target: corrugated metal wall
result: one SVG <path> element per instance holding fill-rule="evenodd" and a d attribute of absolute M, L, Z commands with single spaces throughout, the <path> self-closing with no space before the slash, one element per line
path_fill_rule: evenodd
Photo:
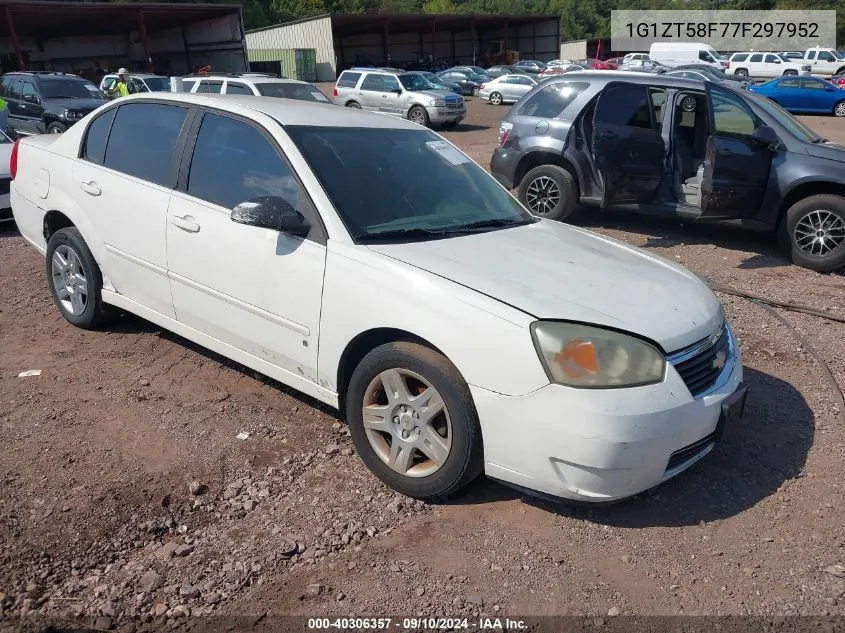
<path fill-rule="evenodd" d="M 578 40 L 576 41 L 570 41 L 561 43 L 560 48 L 560 58 L 571 60 L 582 59 L 587 57 L 587 40 Z"/>
<path fill-rule="evenodd" d="M 336 76 L 336 61 L 332 34 L 331 17 L 317 19 L 305 21 L 248 32 L 246 38 L 248 50 L 285 49 L 303 49 L 308 48 L 316 50 L 317 73 L 317 81 L 333 81 Z"/>

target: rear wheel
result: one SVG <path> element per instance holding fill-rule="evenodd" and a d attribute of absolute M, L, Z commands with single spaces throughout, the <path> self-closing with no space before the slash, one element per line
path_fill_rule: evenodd
<path fill-rule="evenodd" d="M 57 122 L 52 122 L 47 128 L 47 132 L 50 134 L 60 134 L 66 131 L 67 127 L 62 124 Z"/>
<path fill-rule="evenodd" d="M 845 101 L 841 101 L 834 106 L 833 113 L 836 117 L 845 117 Z"/>
<path fill-rule="evenodd" d="M 785 233 L 781 239 L 789 245 L 793 262 L 798 265 L 820 272 L 830 272 L 845 266 L 845 197 L 828 194 L 820 194 L 803 199 L 794 204 L 787 212 L 782 228 Z"/>
<path fill-rule="evenodd" d="M 469 388 L 454 365 L 438 352 L 414 343 L 398 342 L 380 346 L 368 354 L 354 371 L 346 397 L 346 411 L 349 428 L 356 450 L 370 470 L 387 485 L 402 494 L 427 499 L 447 497 L 473 480 L 483 469 L 483 453 L 481 431 Z"/>
<path fill-rule="evenodd" d="M 554 165 L 542 165 L 531 170 L 524 176 L 520 184 L 518 194 L 519 200 L 535 215 L 542 218 L 559 221 L 565 220 L 575 209 L 577 202 L 577 187 L 571 174 L 560 166 Z"/>
<path fill-rule="evenodd" d="M 786 70 L 785 72 L 784 70 L 783 76 L 795 76 L 799 73 L 795 70 Z"/>
<path fill-rule="evenodd" d="M 472 96 L 474 97 L 478 97 L 480 92 L 480 88 L 478 87 L 474 87 L 472 91 Z"/>
<path fill-rule="evenodd" d="M 346 104 L 346 107 L 357 109 L 361 109 L 361 105 L 355 101 L 351 101 Z"/>
<path fill-rule="evenodd" d="M 418 105 L 411 108 L 408 113 L 408 119 L 411 121 L 424 126 L 428 126 L 430 122 L 428 114 L 425 108 Z"/>
<path fill-rule="evenodd" d="M 489 97 L 489 103 L 496 106 L 503 104 L 503 98 L 500 92 L 492 92 Z"/>
<path fill-rule="evenodd" d="M 740 69 L 736 69 L 734 74 L 738 76 L 744 77 L 748 77 L 749 75 L 748 70 L 743 68 L 738 68 Z"/>

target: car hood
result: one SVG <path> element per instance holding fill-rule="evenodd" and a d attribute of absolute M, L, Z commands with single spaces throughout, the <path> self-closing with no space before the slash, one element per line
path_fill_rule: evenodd
<path fill-rule="evenodd" d="M 845 145 L 827 142 L 828 143 L 806 143 L 807 153 L 820 158 L 832 160 L 840 162 L 845 162 Z"/>
<path fill-rule="evenodd" d="M 562 319 L 601 325 L 635 333 L 655 341 L 668 353 L 692 344 L 711 334 L 724 319 L 724 310 L 716 297 L 700 278 L 678 265 L 612 239 L 552 221 L 541 221 L 530 225 L 433 241 L 368 245 L 374 251 L 468 287 L 540 319 Z"/>
<path fill-rule="evenodd" d="M 51 108 L 90 112 L 107 102 L 99 99 L 71 98 L 55 98 L 45 101 Z"/>
<path fill-rule="evenodd" d="M 450 90 L 442 89 L 415 91 L 414 94 L 427 96 L 436 99 L 453 98 L 456 96 L 455 93 Z"/>

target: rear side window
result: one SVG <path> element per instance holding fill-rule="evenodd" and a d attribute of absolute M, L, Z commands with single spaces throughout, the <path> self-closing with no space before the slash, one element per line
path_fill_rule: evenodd
<path fill-rule="evenodd" d="M 187 190 L 188 194 L 228 209 L 234 208 L 237 204 L 261 196 L 280 196 L 297 209 L 299 189 L 290 169 L 266 136 L 253 126 L 244 122 L 215 114 L 206 114 L 203 119 L 194 149 L 189 175 Z"/>
<path fill-rule="evenodd" d="M 765 58 L 766 63 L 780 63 L 781 60 L 776 56 L 772 54 L 767 54 Z"/>
<path fill-rule="evenodd" d="M 337 82 L 338 87 L 350 88 L 354 88 L 357 84 L 361 76 L 361 73 L 344 71 L 339 78 Z"/>
<path fill-rule="evenodd" d="M 753 63 L 756 62 L 762 62 L 763 57 L 762 54 L 754 54 L 750 57 L 749 61 Z"/>
<path fill-rule="evenodd" d="M 104 162 L 108 137 L 118 108 L 112 108 L 96 118 L 89 126 L 86 135 L 82 153 L 82 158 L 91 162 L 102 165 Z"/>
<path fill-rule="evenodd" d="M 563 82 L 553 84 L 545 87 L 534 94 L 521 106 L 518 112 L 519 115 L 543 118 L 557 118 L 575 98 L 590 85 L 585 82 Z"/>
<path fill-rule="evenodd" d="M 732 62 L 744 62 L 748 58 L 748 54 L 746 53 L 740 53 L 733 55 L 731 59 Z"/>
<path fill-rule="evenodd" d="M 223 83 L 222 81 L 208 80 L 201 80 L 198 88 L 196 93 L 210 93 L 217 94 L 221 93 Z"/>
<path fill-rule="evenodd" d="M 778 90 L 779 89 L 793 88 L 795 89 L 799 88 L 799 79 L 784 79 L 780 81 L 777 85 Z"/>
<path fill-rule="evenodd" d="M 653 129 L 654 125 L 652 120 L 649 95 L 645 86 L 634 84 L 612 84 L 605 88 L 600 97 L 595 119 L 606 124 L 648 129 Z"/>
<path fill-rule="evenodd" d="M 174 153 L 188 110 L 184 107 L 150 103 L 131 103 L 120 107 L 116 114 L 108 140 L 104 163 L 106 167 L 166 187 L 176 186 L 172 168 L 174 158 Z"/>
<path fill-rule="evenodd" d="M 253 95 L 252 90 L 246 84 L 233 82 L 227 82 L 226 90 L 226 94 L 245 95 Z"/>
<path fill-rule="evenodd" d="M 383 77 L 379 75 L 371 74 L 367 75 L 361 85 L 361 90 L 374 91 L 379 91 L 379 92 L 384 90 L 383 83 Z"/>

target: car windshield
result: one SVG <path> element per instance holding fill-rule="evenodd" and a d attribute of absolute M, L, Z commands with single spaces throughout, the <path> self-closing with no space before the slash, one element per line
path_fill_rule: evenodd
<path fill-rule="evenodd" d="M 410 74 L 399 75 L 398 77 L 402 85 L 406 90 L 413 91 L 418 91 L 429 90 L 435 87 L 425 78 L 425 77 L 419 74 L 409 73 Z"/>
<path fill-rule="evenodd" d="M 79 79 L 78 80 L 63 78 L 39 78 L 39 86 L 41 91 L 42 97 L 46 99 L 63 98 L 98 99 L 105 100 L 105 95 L 92 83 Z"/>
<path fill-rule="evenodd" d="M 834 55 L 840 59 L 845 59 L 845 51 L 832 51 Z"/>
<path fill-rule="evenodd" d="M 769 115 L 796 137 L 805 142 L 811 143 L 818 142 L 821 137 L 801 121 L 787 112 L 774 102 L 757 94 L 749 92 L 743 95 L 751 99 Z"/>
<path fill-rule="evenodd" d="M 488 174 L 459 150 L 429 130 L 308 126 L 286 126 L 285 130 L 298 148 L 321 184 L 350 233 L 358 242 L 423 240 L 531 223 L 536 220 Z"/>
<path fill-rule="evenodd" d="M 284 98 L 316 102 L 326 103 L 331 102 L 325 95 L 312 85 L 288 82 L 262 82 L 255 84 L 258 90 L 259 94 L 269 97 Z"/>
<path fill-rule="evenodd" d="M 143 79 L 150 91 L 157 92 L 170 92 L 170 79 L 167 77 L 151 77 Z"/>

